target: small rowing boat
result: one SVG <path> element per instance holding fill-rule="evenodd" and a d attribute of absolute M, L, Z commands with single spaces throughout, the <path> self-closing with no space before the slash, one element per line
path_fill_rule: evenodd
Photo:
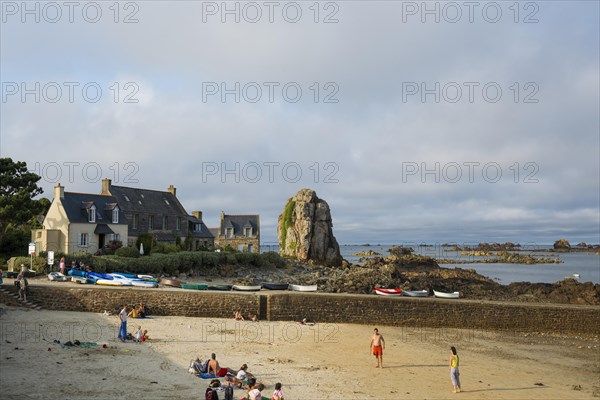
<path fill-rule="evenodd" d="M 379 295 L 388 296 L 398 296 L 402 294 L 402 290 L 400 289 L 389 289 L 379 288 L 375 288 L 375 293 Z"/>
<path fill-rule="evenodd" d="M 182 289 L 195 290 L 207 290 L 208 288 L 208 284 L 187 283 L 182 283 L 181 286 Z"/>
<path fill-rule="evenodd" d="M 261 290 L 261 286 L 260 285 L 256 286 L 240 285 L 233 285 L 233 290 L 242 291 L 259 291 Z"/>
<path fill-rule="evenodd" d="M 317 291 L 318 289 L 317 285 L 302 285 L 290 284 L 288 288 L 290 290 L 295 291 L 308 292 Z"/>
<path fill-rule="evenodd" d="M 402 294 L 411 297 L 428 297 L 429 293 L 428 290 L 421 290 L 419 291 L 403 291 Z"/>
<path fill-rule="evenodd" d="M 229 291 L 232 289 L 232 285 L 222 284 L 217 284 L 215 285 L 208 285 L 208 290 Z"/>
<path fill-rule="evenodd" d="M 174 279 L 162 279 L 158 282 L 162 285 L 170 286 L 175 287 L 181 287 L 182 282 Z"/>
<path fill-rule="evenodd" d="M 441 292 L 434 290 L 433 289 L 434 295 L 435 297 L 442 298 L 455 299 L 459 298 L 460 295 L 458 291 L 456 292 L 451 293 Z"/>
<path fill-rule="evenodd" d="M 67 276 L 59 272 L 50 272 L 47 276 L 50 281 L 65 281 L 67 280 Z"/>
<path fill-rule="evenodd" d="M 288 290 L 289 284 L 285 283 L 263 283 L 261 284 L 262 288 L 269 290 Z"/>

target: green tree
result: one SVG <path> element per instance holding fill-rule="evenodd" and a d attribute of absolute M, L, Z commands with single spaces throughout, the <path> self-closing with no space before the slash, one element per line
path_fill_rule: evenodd
<path fill-rule="evenodd" d="M 38 200 L 34 200 L 34 197 L 43 193 L 42 188 L 38 187 L 37 184 L 41 177 L 27 170 L 27 166 L 25 162 L 14 161 L 10 158 L 0 158 L 0 242 L 1 242 L 8 227 L 11 226 L 16 229 L 23 229 L 28 230 L 32 227 L 36 226 L 34 222 L 37 215 L 46 213 L 50 203 L 47 199 Z"/>

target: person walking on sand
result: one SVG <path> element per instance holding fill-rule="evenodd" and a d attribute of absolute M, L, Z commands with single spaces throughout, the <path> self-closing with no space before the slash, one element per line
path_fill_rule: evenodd
<path fill-rule="evenodd" d="M 120 322 L 120 326 L 119 330 L 118 337 L 122 342 L 125 342 L 127 338 L 127 316 L 128 318 L 127 306 L 123 305 L 121 305 L 121 310 L 118 315 L 118 317 Z"/>
<path fill-rule="evenodd" d="M 452 353 L 449 360 L 450 362 L 450 374 L 451 380 L 453 387 L 453 393 L 458 393 L 461 391 L 459 367 L 459 357 L 457 354 L 456 348 L 453 346 L 450 348 Z"/>
<path fill-rule="evenodd" d="M 378 328 L 374 328 L 374 333 L 371 339 L 370 348 L 373 354 L 376 358 L 376 368 L 383 367 L 383 363 L 382 359 L 383 351 L 385 347 L 385 342 L 383 336 L 378 332 Z"/>

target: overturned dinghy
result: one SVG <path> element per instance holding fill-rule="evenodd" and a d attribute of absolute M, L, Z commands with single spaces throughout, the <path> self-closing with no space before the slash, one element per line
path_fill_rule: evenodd
<path fill-rule="evenodd" d="M 261 286 L 260 285 L 256 286 L 240 285 L 233 285 L 233 290 L 242 291 L 259 291 L 261 290 Z"/>
<path fill-rule="evenodd" d="M 47 276 L 50 281 L 67 281 L 67 279 L 68 277 L 63 274 L 59 272 L 50 272 Z"/>
<path fill-rule="evenodd" d="M 290 284 L 289 286 L 289 290 L 296 291 L 306 292 L 310 292 L 317 291 L 318 288 L 317 285 L 302 285 Z"/>
<path fill-rule="evenodd" d="M 288 290 L 289 284 L 285 283 L 263 283 L 261 284 L 262 288 L 269 290 Z"/>
<path fill-rule="evenodd" d="M 375 288 L 375 290 L 376 294 L 380 295 L 389 296 L 398 296 L 402 295 L 402 290 L 397 288 L 395 289 L 389 289 L 379 288 Z"/>
<path fill-rule="evenodd" d="M 429 295 L 429 294 L 428 290 L 422 290 L 418 291 L 403 291 L 402 294 L 411 297 L 428 297 Z"/>

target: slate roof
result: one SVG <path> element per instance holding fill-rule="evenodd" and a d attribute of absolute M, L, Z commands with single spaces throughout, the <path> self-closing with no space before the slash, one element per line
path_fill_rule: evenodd
<path fill-rule="evenodd" d="M 143 213 L 161 215 L 175 215 L 187 218 L 188 215 L 184 208 L 176 197 L 172 193 L 146 189 L 142 189 L 110 185 L 110 193 L 117 199 L 120 206 L 124 211 L 134 213 Z"/>
<path fill-rule="evenodd" d="M 259 231 L 259 215 L 223 215 L 223 220 L 220 227 L 218 231 L 221 235 L 225 235 L 225 228 L 233 228 L 233 236 L 244 236 L 244 228 L 248 228 L 251 227 L 253 236 L 258 235 Z"/>
<path fill-rule="evenodd" d="M 101 195 L 65 192 L 64 197 L 60 199 L 67 215 L 68 220 L 72 223 L 88 223 L 88 210 L 93 204 L 96 208 L 96 222 L 90 224 L 112 224 L 112 211 L 118 204 L 114 196 Z M 123 211 L 120 207 L 118 224 L 128 224 Z"/>
<path fill-rule="evenodd" d="M 197 238 L 212 238 L 214 237 L 211 231 L 202 221 L 191 215 L 188 215 L 187 219 L 188 217 L 189 228 L 191 232 L 192 237 Z M 194 231 L 194 224 L 195 224 L 200 222 L 201 226 L 201 230 L 199 231 Z"/>

